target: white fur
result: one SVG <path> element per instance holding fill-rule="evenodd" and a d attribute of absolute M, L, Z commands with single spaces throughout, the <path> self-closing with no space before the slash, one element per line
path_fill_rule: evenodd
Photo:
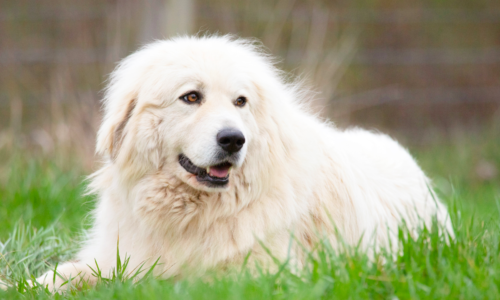
<path fill-rule="evenodd" d="M 274 67 L 271 60 L 252 42 L 225 36 L 220 37 L 183 37 L 152 43 L 124 59 L 112 74 L 104 101 L 105 116 L 98 134 L 97 152 L 105 158 L 105 165 L 91 177 L 91 188 L 98 196 L 94 224 L 89 237 L 74 262 L 61 265 L 57 271 L 66 278 L 79 276 L 86 280 L 93 280 L 87 265 L 95 266 L 94 258 L 105 275 L 115 267 L 117 239 L 122 257 L 130 256 L 130 269 L 144 263 L 146 267 L 161 257 L 156 272 L 166 277 L 201 271 L 218 266 L 236 265 L 242 262 L 250 250 L 252 261 L 269 266 L 269 257 L 259 245 L 261 240 L 279 259 L 291 255 L 300 267 L 301 255 L 295 248 L 288 254 L 291 233 L 308 248 L 317 240 L 318 234 L 327 236 L 335 247 L 340 243 L 336 229 L 348 245 L 355 245 L 360 241 L 365 250 L 386 245 L 404 219 L 412 231 L 424 222 L 429 225 L 435 214 L 445 230 L 452 232 L 447 211 L 429 188 L 430 182 L 409 153 L 389 136 L 360 129 L 340 130 L 305 111 L 302 104 L 311 97 L 299 84 L 286 83 L 281 72 Z M 216 149 L 215 134 L 225 126 L 236 127 L 244 133 L 246 142 L 238 161 L 231 173 L 229 186 L 223 189 L 209 188 L 199 183 L 178 164 L 178 155 L 183 152 L 198 166 L 211 166 Z M 188 105 L 178 98 L 191 90 L 201 90 L 204 96 L 201 105 Z M 53 286 L 51 272 L 37 280 L 57 288 L 63 280 L 59 278 Z M 249 102 L 243 107 L 236 107 L 233 103 L 238 96 L 245 96 Z"/>

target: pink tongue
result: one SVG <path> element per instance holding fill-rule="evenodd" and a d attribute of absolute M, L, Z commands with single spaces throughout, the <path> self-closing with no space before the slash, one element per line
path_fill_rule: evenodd
<path fill-rule="evenodd" d="M 223 167 L 211 167 L 209 173 L 209 175 L 213 177 L 224 178 L 228 175 L 229 169 L 230 168 L 225 166 Z"/>

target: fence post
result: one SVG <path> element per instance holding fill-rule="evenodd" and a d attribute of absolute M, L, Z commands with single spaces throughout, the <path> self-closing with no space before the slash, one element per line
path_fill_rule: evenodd
<path fill-rule="evenodd" d="M 196 24 L 195 15 L 195 5 L 194 0 L 149 0 L 142 2 L 143 15 L 139 40 L 143 44 L 151 42 L 156 39 L 162 39 L 182 34 L 192 34 Z"/>
<path fill-rule="evenodd" d="M 164 24 L 166 37 L 169 37 L 181 34 L 192 34 L 196 24 L 195 5 L 194 0 L 165 0 L 166 16 Z"/>

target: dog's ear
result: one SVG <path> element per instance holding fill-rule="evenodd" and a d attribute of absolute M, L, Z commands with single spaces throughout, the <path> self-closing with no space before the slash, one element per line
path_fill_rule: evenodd
<path fill-rule="evenodd" d="M 127 126 L 136 106 L 137 102 L 136 97 L 131 97 L 129 100 L 118 107 L 106 107 L 106 114 L 104 120 L 98 133 L 96 151 L 99 154 L 109 156 L 113 161 L 117 157 L 124 139 L 127 133 Z"/>
<path fill-rule="evenodd" d="M 125 129 L 131 117 L 136 105 L 136 99 L 132 99 L 128 104 L 124 115 L 122 120 L 114 130 L 110 146 L 110 154 L 113 159 L 116 157 L 124 139 L 125 135 Z"/>

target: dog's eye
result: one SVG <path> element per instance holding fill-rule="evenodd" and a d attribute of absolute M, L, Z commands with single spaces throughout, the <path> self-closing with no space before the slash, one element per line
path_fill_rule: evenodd
<path fill-rule="evenodd" d="M 185 101 L 185 102 L 190 104 L 195 103 L 199 103 L 200 99 L 201 99 L 200 95 L 196 92 L 190 92 L 180 97 L 181 100 Z"/>
<path fill-rule="evenodd" d="M 239 99 L 238 97 L 234 103 L 235 105 L 239 107 L 243 107 L 246 104 L 247 100 L 245 97 L 239 97 Z"/>

